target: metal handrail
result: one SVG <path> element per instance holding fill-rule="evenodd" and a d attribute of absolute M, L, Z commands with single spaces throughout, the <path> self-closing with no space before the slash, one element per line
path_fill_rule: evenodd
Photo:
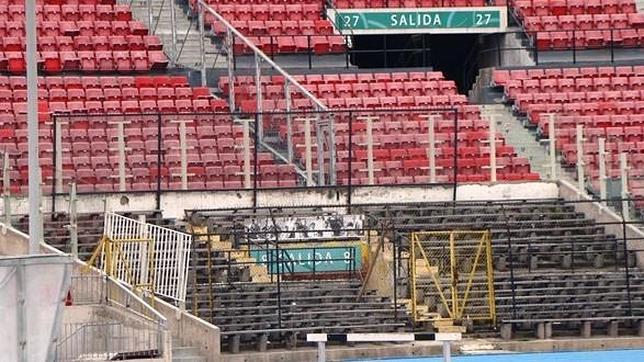
<path fill-rule="evenodd" d="M 294 85 L 301 93 L 312 101 L 319 110 L 328 111 L 328 107 L 324 104 L 278 65 L 274 62 L 262 51 L 258 47 L 235 28 L 222 16 L 206 3 L 202 0 L 197 0 L 198 5 L 215 17 L 219 21 L 236 36 L 260 58 L 283 76 L 285 77 L 285 80 Z"/>

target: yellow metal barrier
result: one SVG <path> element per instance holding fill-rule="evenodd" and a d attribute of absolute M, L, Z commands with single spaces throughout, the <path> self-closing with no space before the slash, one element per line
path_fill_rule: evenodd
<path fill-rule="evenodd" d="M 154 273 L 154 240 L 142 238 L 140 239 L 125 239 L 113 240 L 104 235 L 87 262 L 87 268 L 94 266 L 103 271 L 109 276 L 122 281 L 130 285 L 134 290 L 143 296 L 149 297 L 153 296 L 155 292 Z"/>
<path fill-rule="evenodd" d="M 478 320 L 496 322 L 491 244 L 490 231 L 437 231 L 435 232 L 417 232 L 411 234 L 410 263 L 411 311 L 414 321 L 446 321 L 459 322 L 465 320 Z"/>

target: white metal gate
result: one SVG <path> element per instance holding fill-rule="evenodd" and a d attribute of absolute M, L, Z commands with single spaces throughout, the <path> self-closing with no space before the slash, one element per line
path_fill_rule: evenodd
<path fill-rule="evenodd" d="M 123 243 L 120 252 L 128 265 L 118 264 L 112 275 L 122 281 L 132 280 L 141 282 L 152 280 L 154 293 L 175 300 L 181 303 L 185 302 L 187 283 L 187 277 L 192 239 L 192 235 L 132 219 L 109 211 L 105 215 L 104 230 L 104 237 L 116 242 L 123 241 L 132 241 L 134 242 Z"/>

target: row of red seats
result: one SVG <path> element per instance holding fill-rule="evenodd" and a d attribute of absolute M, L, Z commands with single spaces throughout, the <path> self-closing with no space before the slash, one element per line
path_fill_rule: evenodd
<path fill-rule="evenodd" d="M 366 8 L 423 8 L 446 7 L 480 7 L 488 5 L 494 5 L 495 1 L 489 2 L 485 0 L 352 0 L 334 0 L 335 7 L 340 9 L 349 8 L 355 8 L 359 9 Z M 505 1 L 498 0 L 499 6 L 505 5 Z"/>
<path fill-rule="evenodd" d="M 621 91 L 626 92 L 633 91 L 638 92 L 644 89 L 644 76 L 633 76 L 629 77 L 597 78 L 587 78 L 571 79 L 567 78 L 557 79 L 544 79 L 538 80 L 534 79 L 526 80 L 513 80 L 507 81 L 504 85 L 506 95 L 513 96 L 518 93 L 526 94 L 548 92 L 552 93 L 557 92 L 590 92 L 613 91 Z"/>
<path fill-rule="evenodd" d="M 240 20 L 232 21 L 231 25 L 244 34 L 250 36 L 275 36 L 274 43 L 278 43 L 280 36 L 289 35 L 293 36 L 300 35 L 331 35 L 334 33 L 332 23 L 327 20 L 303 20 L 299 21 L 287 20 L 270 20 L 266 21 L 262 20 Z M 222 35 L 226 33 L 226 28 L 220 23 L 213 23 L 213 29 L 216 34 Z"/>
<path fill-rule="evenodd" d="M 395 185 L 422 184 L 430 184 L 430 177 L 425 175 L 421 176 L 414 176 L 382 177 L 375 180 L 375 185 Z M 535 173 L 515 174 L 517 173 L 502 173 L 497 175 L 497 180 L 502 181 L 536 181 L 540 180 L 539 174 Z M 469 175 L 461 174 L 457 174 L 457 182 L 467 182 L 471 183 L 486 182 L 490 180 L 490 176 L 489 172 L 483 171 L 482 173 Z M 444 175 L 437 175 L 436 183 L 449 183 L 453 182 L 453 174 L 446 171 Z M 364 177 L 357 177 L 352 179 L 352 185 L 369 185 L 368 178 Z M 348 177 L 344 177 L 337 180 L 339 185 L 349 185 Z"/>
<path fill-rule="evenodd" d="M 225 4 L 218 4 L 213 8 L 228 20 L 248 20 L 267 21 L 271 20 L 278 21 L 285 21 L 289 20 L 293 21 L 308 20 L 314 21 L 321 20 L 322 2 L 307 4 L 282 4 L 271 4 L 267 3 L 257 4 L 243 4 L 239 3 Z M 206 16 L 207 23 L 215 23 L 210 19 Z"/>
<path fill-rule="evenodd" d="M 522 93 L 518 94 L 514 97 L 515 103 L 519 109 L 524 109 L 528 104 L 551 103 L 576 103 L 591 102 L 595 103 L 608 102 L 635 101 L 644 100 L 643 91 L 607 91 L 603 92 L 600 91 L 596 92 L 563 92 L 541 93 Z"/>
<path fill-rule="evenodd" d="M 40 4 L 36 6 L 37 17 L 39 21 L 61 21 L 59 20 L 72 21 L 84 20 L 86 21 L 103 20 L 110 21 L 114 20 L 127 21 L 132 20 L 132 14 L 129 6 L 124 4 L 66 4 L 48 4 L 44 5 Z M 0 4 L 0 21 L 24 21 L 25 15 L 24 1 L 23 3 L 10 5 Z"/>
<path fill-rule="evenodd" d="M 611 29 L 619 30 L 632 27 L 639 27 L 643 19 L 642 14 L 635 13 L 631 14 L 598 14 L 592 15 L 588 14 L 578 15 L 548 16 L 541 16 L 527 17 L 523 20 L 527 31 L 546 31 L 569 30 L 571 31 L 592 30 L 596 29 L 601 30 L 607 30 Z"/>
<path fill-rule="evenodd" d="M 308 90 L 317 94 L 324 98 L 374 97 L 387 96 L 418 96 L 451 95 L 456 93 L 455 84 L 451 81 L 413 81 L 402 83 L 397 82 L 381 83 L 374 83 L 334 84 L 304 85 Z M 284 90 L 283 86 L 275 86 L 267 85 L 265 88 L 265 93 L 268 98 L 277 99 L 284 99 Z M 255 87 L 253 86 L 240 87 L 235 89 L 235 93 L 246 94 L 255 94 L 246 87 Z"/>
<path fill-rule="evenodd" d="M 459 108 L 462 112 L 466 111 L 464 107 L 468 106 L 466 97 L 463 95 L 456 95 L 452 96 L 422 96 L 418 97 L 408 96 L 397 97 L 335 98 L 329 98 L 323 100 L 329 108 L 354 110 L 365 109 L 400 109 L 415 108 L 419 109 L 442 108 L 448 109 Z M 273 100 L 264 99 L 262 107 L 263 111 L 272 111 L 283 110 L 284 103 L 277 102 Z M 255 100 L 241 101 L 240 108 L 246 112 L 256 112 L 257 105 Z M 305 109 L 310 108 L 310 104 L 307 102 L 300 104 L 293 102 L 293 109 Z M 472 113 L 479 115 L 476 110 Z"/>
<path fill-rule="evenodd" d="M 553 79 L 566 78 L 570 79 L 585 78 L 602 78 L 621 77 L 642 76 L 644 73 L 644 66 L 636 65 L 634 66 L 615 66 L 585 67 L 559 68 L 533 68 L 525 69 L 505 70 L 495 69 L 493 73 L 493 84 L 503 86 L 510 80 L 520 80 L 531 79 L 535 80 L 544 79 Z"/>
<path fill-rule="evenodd" d="M 85 51 L 39 52 L 39 67 L 46 73 L 59 73 L 64 71 L 105 72 L 121 72 L 158 70 L 167 68 L 168 60 L 162 51 L 156 50 L 152 51 Z M 0 54 L 0 71 L 6 71 L 16 74 L 22 74 L 26 72 L 26 56 L 24 52 L 5 52 Z"/>
<path fill-rule="evenodd" d="M 644 146 L 644 143 L 638 143 L 644 141 L 644 135 L 642 132 L 642 127 L 618 127 L 596 128 L 588 128 L 584 127 L 584 140 L 591 143 L 597 143 L 598 138 L 602 138 L 614 141 L 623 141 L 618 144 L 619 151 L 630 152 L 644 152 L 644 148 L 640 148 L 639 146 Z M 556 137 L 558 141 L 563 144 L 574 144 L 576 141 L 576 129 L 572 128 L 560 128 L 558 127 L 556 131 Z"/>
<path fill-rule="evenodd" d="M 634 114 L 630 115 L 618 115 L 596 116 L 576 116 L 558 115 L 556 121 L 556 128 L 569 129 L 575 128 L 577 124 L 590 128 L 605 128 L 614 126 L 627 128 L 632 126 L 639 127 L 644 126 L 644 114 Z M 549 117 L 542 115 L 538 123 L 538 127 L 542 130 L 541 133 L 547 136 L 548 132 Z"/>
<path fill-rule="evenodd" d="M 617 115 L 638 114 L 644 112 L 644 101 L 622 101 L 620 102 L 587 102 L 563 103 L 543 103 L 527 105 L 523 111 L 527 114 L 529 119 L 533 124 L 537 124 L 541 113 L 562 113 L 568 115 Z"/>
<path fill-rule="evenodd" d="M 119 51 L 154 50 L 162 50 L 163 45 L 159 37 L 155 35 L 128 35 L 126 36 L 78 36 L 74 37 L 62 36 L 39 36 L 37 44 L 39 51 L 110 51 L 108 50 Z M 0 43 L 0 51 L 26 51 L 25 37 L 3 37 Z"/>
<path fill-rule="evenodd" d="M 186 77 L 182 76 L 169 76 L 165 75 L 151 76 L 104 76 L 100 77 L 92 76 L 68 76 L 61 77 L 57 76 L 38 77 L 39 88 L 46 89 L 95 89 L 136 88 L 189 87 Z M 26 79 L 24 76 L 0 76 L 0 89 L 20 90 L 27 88 Z"/>
<path fill-rule="evenodd" d="M 91 128 L 78 127 L 78 121 L 74 121 L 69 126 L 61 127 L 60 134 L 63 141 L 63 148 L 66 141 L 76 143 L 84 141 L 90 143 L 115 140 L 118 132 L 117 126 L 108 124 L 106 129 L 104 123 L 98 122 L 101 126 L 96 126 L 94 121 Z M 239 139 L 243 138 L 243 131 L 241 126 L 228 124 L 211 124 L 195 126 L 187 122 L 185 128 L 187 137 L 197 137 L 197 141 L 208 140 L 215 140 L 223 138 Z M 136 122 L 125 122 L 124 131 L 128 142 L 135 140 L 145 141 L 150 140 L 157 140 L 159 132 L 158 127 L 140 127 Z M 0 128 L 0 137 L 2 143 L 15 141 L 16 144 L 27 141 L 28 133 L 27 129 Z M 162 139 L 179 139 L 180 135 L 179 127 L 176 123 L 164 124 L 161 129 Z M 49 128 L 41 128 L 39 132 L 39 140 L 44 141 L 53 141 L 53 130 Z"/>
<path fill-rule="evenodd" d="M 633 13 L 638 12 L 634 0 L 518 0 L 513 2 L 514 8 L 520 19 L 528 16 L 569 15 L 594 14 L 606 14 Z"/>
<path fill-rule="evenodd" d="M 413 81 L 445 81 L 441 72 L 431 71 L 425 72 L 383 72 L 363 73 L 317 74 L 294 75 L 291 77 L 301 84 L 310 84 L 314 85 L 323 84 L 334 84 L 343 83 L 347 84 L 356 83 L 403 83 Z M 262 76 L 259 81 L 263 84 L 268 84 L 277 85 L 284 84 L 285 81 L 283 76 Z M 252 76 L 236 76 L 234 79 L 236 85 L 255 85 L 255 78 Z M 219 78 L 219 87 L 223 92 L 228 92 L 228 85 L 230 82 L 228 77 L 224 76 Z"/>
<path fill-rule="evenodd" d="M 608 30 L 565 31 L 545 32 L 534 32 L 536 47 L 540 50 L 590 49 L 601 48 L 614 46 L 628 48 L 640 47 L 644 42 L 644 29 L 623 29 L 614 31 Z"/>
<path fill-rule="evenodd" d="M 101 35 L 105 36 L 116 35 L 148 35 L 148 28 L 140 21 L 133 20 L 131 21 L 45 21 L 38 24 L 38 35 L 43 36 L 69 36 L 73 37 L 78 35 L 89 36 Z M 24 22 L 18 22 L 0 21 L 0 36 L 24 37 L 25 33 Z"/>
<path fill-rule="evenodd" d="M 54 4 L 58 5 L 69 4 L 115 4 L 117 0 L 36 0 L 36 5 L 50 5 Z M 3 4 L 10 5 L 16 4 L 19 5 L 24 5 L 24 1 L 20 0 L 4 0 Z"/>
<path fill-rule="evenodd" d="M 345 43 L 346 39 L 344 36 L 336 35 L 310 35 L 294 36 L 287 35 L 283 36 L 247 36 L 250 41 L 264 52 L 268 54 L 281 53 L 285 54 L 290 53 L 310 53 L 317 54 L 342 53 L 346 51 Z M 244 44 L 235 43 L 234 47 L 234 51 L 236 55 L 251 54 L 251 49 Z"/>
<path fill-rule="evenodd" d="M 208 88 L 204 87 L 191 88 L 187 87 L 161 87 L 159 88 L 116 88 L 98 89 L 94 88 L 86 89 L 72 88 L 68 90 L 64 88 L 53 88 L 49 90 L 41 87 L 38 91 L 38 98 L 41 100 L 47 100 L 55 102 L 85 100 L 89 101 L 118 100 L 138 99 L 139 101 L 150 100 L 165 100 L 208 99 L 213 98 Z M 11 89 L 0 89 L 0 102 L 26 102 L 27 98 L 27 91 L 23 89 L 9 90 Z"/>

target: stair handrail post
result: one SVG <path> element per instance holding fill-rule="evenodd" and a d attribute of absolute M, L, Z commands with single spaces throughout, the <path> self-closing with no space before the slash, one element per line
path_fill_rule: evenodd
<path fill-rule="evenodd" d="M 584 167 L 585 165 L 583 144 L 585 140 L 583 130 L 583 125 L 579 124 L 576 127 L 576 142 L 577 162 L 576 166 L 577 170 L 577 177 L 579 192 L 582 197 L 586 195 L 585 184 L 585 172 Z"/>
<path fill-rule="evenodd" d="M 606 166 L 606 155 L 605 138 L 598 138 L 598 152 L 599 174 L 600 200 L 602 205 L 607 206 L 606 198 L 607 200 L 607 187 L 606 183 L 607 179 Z"/>
<path fill-rule="evenodd" d="M 553 112 L 548 114 L 549 120 L 548 126 L 549 132 L 549 156 L 550 174 L 552 180 L 556 180 L 557 176 L 556 151 L 556 128 L 555 126 L 556 116 Z"/>
<path fill-rule="evenodd" d="M 10 183 L 10 176 L 9 153 L 5 150 L 3 153 L 3 188 L 2 193 L 3 201 L 4 223 L 3 233 L 6 232 L 6 228 L 11 227 L 11 213 L 12 215 L 11 206 Z"/>
<path fill-rule="evenodd" d="M 628 172 L 630 169 L 628 165 L 627 154 L 626 152 L 621 152 L 620 155 L 621 196 L 622 202 L 621 201 L 622 214 L 624 221 L 630 221 L 630 210 L 628 198 L 629 198 L 628 183 Z"/>

